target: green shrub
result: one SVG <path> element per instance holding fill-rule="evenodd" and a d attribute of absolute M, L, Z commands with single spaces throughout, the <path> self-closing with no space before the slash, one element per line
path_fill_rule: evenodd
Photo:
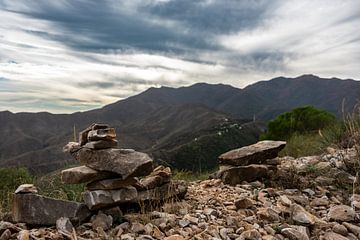
<path fill-rule="evenodd" d="M 285 148 L 281 151 L 279 155 L 282 156 L 291 156 L 296 158 L 304 156 L 308 156 L 315 155 L 322 153 L 324 148 L 321 137 L 319 134 L 294 134 L 291 138 L 287 140 L 287 144 Z"/>
<path fill-rule="evenodd" d="M 336 117 L 332 114 L 328 112 L 321 110 L 315 108 L 311 106 L 306 106 L 293 109 L 292 111 L 283 113 L 273 120 L 268 123 L 268 128 L 266 133 L 260 139 L 282 140 L 286 140 L 291 138 L 295 134 L 302 134 L 310 132 L 319 130 L 336 123 Z"/>
<path fill-rule="evenodd" d="M 4 212 L 8 211 L 11 205 L 12 197 L 12 195 L 19 185 L 27 183 L 33 183 L 34 179 L 27 170 L 26 168 L 21 168 L 12 167 L 8 168 L 0 168 L 0 207 L 2 212 Z"/>
<path fill-rule="evenodd" d="M 84 184 L 66 184 L 62 183 L 61 179 L 60 172 L 55 172 L 36 179 L 35 181 L 35 185 L 38 189 L 40 194 L 44 195 L 45 196 L 54 198 L 59 199 L 74 201 L 78 201 L 81 202 L 82 198 L 81 194 L 84 190 Z"/>

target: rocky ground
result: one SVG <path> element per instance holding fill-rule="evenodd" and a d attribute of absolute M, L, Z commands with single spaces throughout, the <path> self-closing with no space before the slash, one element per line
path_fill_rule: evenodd
<path fill-rule="evenodd" d="M 57 226 L 48 228 L 30 227 L 23 224 L 14 224 L 4 221 L 0 222 L 0 240 L 7 239 L 153 239 L 228 239 L 249 240 L 262 239 L 266 240 L 277 239 L 303 240 L 310 239 L 343 240 L 350 239 L 360 239 L 360 218 L 357 193 L 353 195 L 352 183 L 355 178 L 354 166 L 357 162 L 357 155 L 355 149 L 343 150 L 328 149 L 328 153 L 320 156 L 305 157 L 296 159 L 288 157 L 282 158 L 276 158 L 273 162 L 277 163 L 276 169 L 268 178 L 258 181 L 231 186 L 223 183 L 220 179 L 213 179 L 190 183 L 185 199 L 177 202 L 173 200 L 167 202 L 162 207 L 134 214 L 126 213 L 120 218 L 111 217 L 111 213 L 100 212 L 87 223 L 73 227 L 71 223 L 63 219 L 57 222 Z"/>

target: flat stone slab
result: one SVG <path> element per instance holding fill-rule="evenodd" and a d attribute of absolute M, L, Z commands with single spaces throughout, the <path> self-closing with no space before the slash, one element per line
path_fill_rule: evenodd
<path fill-rule="evenodd" d="M 81 149 L 71 154 L 83 164 L 89 167 L 99 171 L 108 171 L 113 172 L 119 174 L 122 179 L 125 179 L 129 177 L 143 176 L 147 175 L 151 173 L 153 169 L 153 160 L 145 153 L 138 152 L 134 150 L 130 149 L 106 149 L 94 150 L 87 148 L 81 148 Z"/>
<path fill-rule="evenodd" d="M 85 203 L 88 207 L 91 210 L 118 205 L 123 203 L 127 203 L 136 202 L 136 200 L 138 196 L 137 190 L 133 187 L 127 187 L 122 189 L 114 190 L 103 190 L 87 191 L 83 193 L 83 198 Z"/>
<path fill-rule="evenodd" d="M 265 141 L 261 141 L 255 144 L 232 150 L 223 154 L 219 156 L 219 162 L 222 164 L 238 166 L 244 166 L 252 164 L 260 164 L 264 162 L 268 159 L 272 159 L 278 156 L 278 154 L 285 146 L 287 142 L 281 141 L 273 141 L 267 140 Z"/>
<path fill-rule="evenodd" d="M 87 191 L 83 193 L 83 198 L 85 203 L 89 209 L 94 210 L 110 207 L 123 204 L 135 203 L 135 204 L 146 201 L 153 201 L 160 202 L 167 199 L 175 197 L 179 199 L 183 199 L 187 191 L 187 184 L 181 180 L 181 182 L 167 183 L 162 186 L 147 190 L 138 191 L 133 187 L 126 187 L 121 189 L 113 190 L 103 190 Z"/>
<path fill-rule="evenodd" d="M 15 222 L 24 223 L 32 225 L 55 225 L 57 220 L 62 217 L 68 217 L 72 222 L 77 224 L 82 222 L 88 218 L 91 214 L 89 210 L 86 205 L 81 203 L 69 201 L 60 200 L 46 197 L 39 195 L 30 193 L 28 194 L 14 194 L 12 210 L 13 219 Z"/>
<path fill-rule="evenodd" d="M 110 179 L 106 179 L 98 181 L 91 182 L 86 185 L 87 190 L 91 190 L 89 191 L 96 190 L 111 190 L 118 189 L 133 185 L 138 183 L 138 180 L 134 178 L 131 177 L 124 180 L 121 178 Z"/>
<path fill-rule="evenodd" d="M 100 180 L 108 178 L 114 178 L 120 175 L 110 172 L 102 171 L 98 171 L 93 169 L 86 166 L 80 166 L 61 171 L 61 178 L 64 183 L 73 184 L 78 184 L 83 183 Z"/>
<path fill-rule="evenodd" d="M 269 172 L 269 167 L 266 165 L 261 165 L 254 164 L 246 166 L 230 167 L 220 170 L 216 173 L 215 173 L 214 177 L 217 178 L 221 179 L 225 184 L 233 185 L 240 184 L 244 181 L 251 182 L 268 176 Z"/>

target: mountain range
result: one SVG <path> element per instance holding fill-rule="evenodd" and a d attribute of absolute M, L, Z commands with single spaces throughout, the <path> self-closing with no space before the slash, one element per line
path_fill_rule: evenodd
<path fill-rule="evenodd" d="M 98 109 L 70 114 L 53 114 L 45 112 L 35 113 L 12 113 L 8 111 L 0 112 L 0 135 L 4 137 L 0 144 L 0 166 L 24 166 L 36 173 L 45 173 L 73 163 L 68 156 L 61 151 L 63 145 L 74 140 L 74 127 L 77 132 L 94 122 L 107 123 L 116 128 L 120 147 L 131 148 L 150 153 L 156 158 L 160 158 L 172 162 L 177 160 L 171 158 L 174 154 L 163 154 L 181 150 L 183 146 L 205 135 L 210 136 L 227 126 L 240 126 L 239 129 L 246 130 L 243 134 L 252 135 L 244 138 L 248 141 L 237 145 L 243 145 L 253 143 L 264 129 L 263 123 L 281 113 L 300 106 L 309 105 L 331 112 L 341 118 L 343 111 L 351 111 L 360 98 L 360 82 L 353 80 L 343 80 L 335 78 L 327 79 L 311 75 L 303 75 L 295 78 L 278 77 L 267 81 L 261 81 L 241 89 L 222 84 L 214 84 L 198 83 L 188 87 L 173 88 L 167 87 L 151 88 L 137 95 L 108 105 Z"/>

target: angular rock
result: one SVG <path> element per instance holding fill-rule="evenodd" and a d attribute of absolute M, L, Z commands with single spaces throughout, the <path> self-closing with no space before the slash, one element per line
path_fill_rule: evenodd
<path fill-rule="evenodd" d="M 152 173 L 148 176 L 145 177 L 141 179 L 139 185 L 137 185 L 137 188 L 141 190 L 148 189 L 152 189 L 156 187 L 158 187 L 166 183 L 170 182 L 171 174 L 171 170 L 169 167 L 159 166 L 158 167 L 154 169 Z"/>
<path fill-rule="evenodd" d="M 121 209 L 117 206 L 109 208 L 105 209 L 102 209 L 102 212 L 107 215 L 111 216 L 113 219 L 114 223 L 118 223 L 122 220 L 123 216 L 123 211 L 122 213 Z"/>
<path fill-rule="evenodd" d="M 106 128 L 104 129 L 98 129 L 89 131 L 87 137 L 88 137 L 88 141 L 110 140 L 112 140 L 116 139 L 116 133 L 114 128 Z"/>
<path fill-rule="evenodd" d="M 246 166 L 242 166 L 230 168 L 220 171 L 216 173 L 216 177 L 220 179 L 226 184 L 233 185 L 240 184 L 244 181 L 251 182 L 265 177 L 268 176 L 269 170 L 267 166 L 265 165 L 261 165 L 251 164 L 253 165 Z"/>
<path fill-rule="evenodd" d="M 118 147 L 117 146 L 118 143 L 117 140 L 97 140 L 99 141 L 94 141 L 88 142 L 84 145 L 83 146 L 83 147 L 91 149 L 105 149 Z"/>
<path fill-rule="evenodd" d="M 346 222 L 341 223 L 351 232 L 357 236 L 360 237 L 360 227 L 353 224 L 351 224 Z"/>
<path fill-rule="evenodd" d="M 271 208 L 258 208 L 257 211 L 257 215 L 260 220 L 266 220 L 270 222 L 276 222 L 280 221 L 280 218 L 278 212 Z"/>
<path fill-rule="evenodd" d="M 121 178 L 110 179 L 106 179 L 98 181 L 91 182 L 86 185 L 87 190 L 93 191 L 94 190 L 110 190 L 119 189 L 136 184 L 139 181 L 136 179 L 131 177 L 124 180 Z"/>
<path fill-rule="evenodd" d="M 299 205 L 295 204 L 292 207 L 292 220 L 296 223 L 302 225 L 314 225 L 317 221 L 318 223 L 318 218 L 305 210 L 304 208 Z"/>
<path fill-rule="evenodd" d="M 83 164 L 89 167 L 99 171 L 108 171 L 120 174 L 121 178 L 125 179 L 129 177 L 142 176 L 150 174 L 153 169 L 152 165 L 153 161 L 147 154 L 135 151 L 131 149 L 108 149 L 94 150 L 87 148 L 82 148 L 73 154 L 74 157 Z"/>
<path fill-rule="evenodd" d="M 88 133 L 92 130 L 92 126 L 95 124 L 93 124 L 91 125 L 79 133 L 79 145 L 81 146 L 85 145 L 88 141 Z"/>
<path fill-rule="evenodd" d="M 94 123 L 79 133 L 79 145 L 82 146 L 88 142 L 88 133 L 93 130 L 104 129 L 109 128 L 110 126 L 106 124 L 98 124 Z"/>
<path fill-rule="evenodd" d="M 24 193 L 38 193 L 38 191 L 36 187 L 32 184 L 23 184 L 21 185 L 16 189 L 15 194 Z"/>
<path fill-rule="evenodd" d="M 87 191 L 83 193 L 83 198 L 85 203 L 88 207 L 88 208 L 92 210 L 101 208 L 106 207 L 110 207 L 118 204 L 136 202 L 137 200 L 138 195 L 137 190 L 133 187 L 127 187 L 122 189 L 114 190 L 103 190 Z"/>
<path fill-rule="evenodd" d="M 86 166 L 80 166 L 61 171 L 61 178 L 62 182 L 69 184 L 77 184 L 100 180 L 108 178 L 113 178 L 118 176 L 120 175 L 111 172 L 105 171 L 98 171 L 93 169 Z"/>
<path fill-rule="evenodd" d="M 328 219 L 331 221 L 338 221 L 342 222 L 351 221 L 355 220 L 356 214 L 356 213 L 351 207 L 344 205 L 336 205 L 332 207 L 331 207 L 328 213 Z"/>
<path fill-rule="evenodd" d="M 252 207 L 254 204 L 252 200 L 248 198 L 244 197 L 243 198 L 237 199 L 234 201 L 234 203 L 237 209 L 246 209 Z"/>
<path fill-rule="evenodd" d="M 112 216 L 109 216 L 100 211 L 99 212 L 99 213 L 93 217 L 92 217 L 91 221 L 93 230 L 98 230 L 96 229 L 101 228 L 105 231 L 106 231 L 111 228 L 111 227 L 113 224 L 113 220 Z"/>
<path fill-rule="evenodd" d="M 60 234 L 61 234 L 69 238 L 72 238 L 73 226 L 69 218 L 64 217 L 60 217 L 56 222 L 56 228 Z"/>
<path fill-rule="evenodd" d="M 62 217 L 66 217 L 70 219 L 73 223 L 78 223 L 82 222 L 88 218 L 91 214 L 88 208 L 84 204 L 76 202 L 53 199 L 35 194 L 15 194 L 13 200 L 12 212 L 14 222 L 21 222 L 36 225 L 54 225 L 58 219 Z"/>
<path fill-rule="evenodd" d="M 275 158 L 278 154 L 285 146 L 287 142 L 281 141 L 273 141 L 268 140 L 264 141 L 261 141 L 255 144 L 237 149 L 232 150 L 223 154 L 219 156 L 219 160 L 221 164 L 233 165 L 238 166 L 244 166 L 252 164 L 258 164 L 262 163 L 266 160 Z"/>

